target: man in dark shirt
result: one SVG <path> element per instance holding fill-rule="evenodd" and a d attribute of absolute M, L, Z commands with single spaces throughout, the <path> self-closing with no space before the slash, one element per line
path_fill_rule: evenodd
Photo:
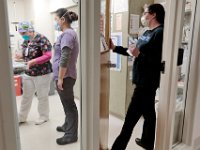
<path fill-rule="evenodd" d="M 159 85 L 160 79 L 160 72 L 162 52 L 163 34 L 163 28 L 165 12 L 163 6 L 159 4 L 153 4 L 146 8 L 141 19 L 142 24 L 150 28 L 139 38 L 137 43 L 135 47 L 130 49 L 132 54 L 135 58 L 133 66 L 133 78 L 132 82 L 136 85 L 136 87 L 133 93 L 132 100 L 129 106 L 121 133 L 120 134 L 115 141 L 112 147 L 112 150 L 125 150 L 132 133 L 134 127 L 142 115 L 144 119 L 143 131 L 141 139 L 136 138 L 136 143 L 140 146 L 148 150 L 154 150 L 155 130 L 156 121 L 155 104 L 155 97 L 156 91 Z M 129 56 L 127 49 L 120 46 L 115 46 L 111 40 L 110 48 L 115 52 L 127 56 Z"/>

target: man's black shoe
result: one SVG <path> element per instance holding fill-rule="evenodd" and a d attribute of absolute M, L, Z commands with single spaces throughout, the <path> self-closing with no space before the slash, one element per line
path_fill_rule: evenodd
<path fill-rule="evenodd" d="M 55 129 L 59 132 L 65 132 L 65 131 L 62 126 L 59 126 Z"/>
<path fill-rule="evenodd" d="M 137 138 L 135 140 L 136 144 L 147 150 L 154 150 L 150 148 L 148 148 L 148 146 L 147 146 L 143 143 L 142 143 L 141 139 Z"/>
<path fill-rule="evenodd" d="M 62 145 L 69 144 L 77 142 L 78 138 L 76 137 L 69 137 L 64 135 L 63 137 L 57 139 L 56 141 L 58 145 Z"/>

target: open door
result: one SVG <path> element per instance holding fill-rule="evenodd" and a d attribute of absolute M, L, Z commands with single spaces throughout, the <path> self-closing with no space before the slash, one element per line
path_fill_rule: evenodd
<path fill-rule="evenodd" d="M 103 46 L 101 49 L 101 60 L 100 58 L 101 64 L 101 72 L 100 79 L 101 77 L 100 84 L 101 84 L 100 91 L 100 150 L 104 150 L 108 149 L 108 141 L 109 121 L 109 101 L 110 81 L 110 67 L 112 67 L 113 66 L 110 61 L 110 51 L 106 44 L 106 43 L 109 44 L 110 30 L 110 0 L 102 0 L 101 3 L 101 18 L 100 22 L 101 38 L 102 45 Z M 105 25 L 105 29 L 104 27 Z"/>

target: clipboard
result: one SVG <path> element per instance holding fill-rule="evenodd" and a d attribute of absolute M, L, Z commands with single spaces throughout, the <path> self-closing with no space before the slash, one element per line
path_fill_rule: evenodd
<path fill-rule="evenodd" d="M 102 32 L 101 34 L 100 32 L 100 38 L 102 47 L 102 51 L 101 52 L 109 51 L 109 48 L 107 43 L 106 42 L 105 37 Z"/>

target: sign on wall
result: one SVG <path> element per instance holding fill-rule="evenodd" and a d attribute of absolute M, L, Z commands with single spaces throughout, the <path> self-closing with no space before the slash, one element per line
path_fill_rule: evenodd
<path fill-rule="evenodd" d="M 139 20 L 140 22 L 140 16 L 135 14 L 130 14 L 130 18 L 129 33 L 132 34 L 138 34 L 139 26 L 139 22 L 140 24 Z"/>
<path fill-rule="evenodd" d="M 110 56 L 110 60 L 112 64 L 116 64 L 116 67 L 115 68 L 111 68 L 111 70 L 117 71 L 121 71 L 121 55 L 120 55 L 116 53 L 113 53 L 111 50 Z M 111 38 L 113 42 L 116 46 L 121 46 L 122 44 L 122 32 L 119 32 L 115 33 L 111 33 Z"/>
<path fill-rule="evenodd" d="M 116 14 L 115 26 L 117 31 L 121 31 L 122 29 L 122 13 L 118 13 L 120 14 Z"/>
<path fill-rule="evenodd" d="M 112 13 L 117 13 L 124 12 L 128 11 L 128 0 L 112 0 L 111 9 Z"/>

